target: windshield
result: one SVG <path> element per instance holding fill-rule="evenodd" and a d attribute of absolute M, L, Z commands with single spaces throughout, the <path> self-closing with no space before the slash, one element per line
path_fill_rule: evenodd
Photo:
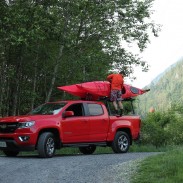
<path fill-rule="evenodd" d="M 67 103 L 48 103 L 44 104 L 32 110 L 29 114 L 32 115 L 38 114 L 43 115 L 51 115 L 58 114 L 61 110 L 66 104 Z"/>

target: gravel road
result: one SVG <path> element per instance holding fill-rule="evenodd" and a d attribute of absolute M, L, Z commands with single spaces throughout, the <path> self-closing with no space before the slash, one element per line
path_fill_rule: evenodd
<path fill-rule="evenodd" d="M 35 156 L 19 156 L 15 158 L 11 158 L 3 156 L 0 156 L 0 183 L 128 183 L 130 176 L 136 169 L 136 165 L 144 158 L 158 153 L 127 153 L 125 154 L 111 154 L 89 155 L 58 155 L 52 158 L 48 159 L 42 159 Z"/>

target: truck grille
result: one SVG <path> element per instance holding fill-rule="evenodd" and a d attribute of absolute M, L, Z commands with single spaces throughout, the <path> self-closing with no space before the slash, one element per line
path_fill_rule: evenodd
<path fill-rule="evenodd" d="M 18 127 L 18 122 L 15 122 L 11 123 L 0 123 L 0 133 L 13 133 Z"/>

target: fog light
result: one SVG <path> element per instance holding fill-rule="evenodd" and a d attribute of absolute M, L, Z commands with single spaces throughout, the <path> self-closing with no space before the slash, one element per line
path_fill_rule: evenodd
<path fill-rule="evenodd" d="M 19 136 L 19 140 L 22 142 L 28 141 L 30 137 L 28 136 Z"/>

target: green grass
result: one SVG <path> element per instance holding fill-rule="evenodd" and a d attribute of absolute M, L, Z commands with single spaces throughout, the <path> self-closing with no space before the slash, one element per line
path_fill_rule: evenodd
<path fill-rule="evenodd" d="M 80 153 L 79 148 L 61 148 L 61 149 L 56 151 L 56 154 L 59 155 L 67 155 L 71 154 L 69 155 L 76 154 L 83 154 L 81 153 Z M 109 147 L 97 147 L 95 152 L 93 153 L 96 154 L 108 154 L 113 153 L 112 149 Z"/>
<path fill-rule="evenodd" d="M 143 145 L 134 143 L 130 148 L 129 151 L 132 152 L 165 152 L 170 150 L 175 147 L 172 146 L 165 146 L 156 148 L 155 146 L 151 145 Z"/>
<path fill-rule="evenodd" d="M 58 150 L 56 150 L 56 155 L 75 155 L 82 154 L 79 150 L 79 148 L 62 148 Z M 109 147 L 97 147 L 95 152 L 93 153 L 96 154 L 109 154 L 113 153 L 112 149 Z M 32 151 L 30 152 L 21 152 L 20 151 L 19 156 L 25 156 L 38 155 L 37 151 Z M 4 155 L 5 154 L 1 151 L 0 150 L 0 155 Z"/>
<path fill-rule="evenodd" d="M 149 145 L 143 145 L 145 146 L 141 145 L 135 144 L 130 147 L 129 152 L 164 152 L 170 149 L 170 147 L 165 147 L 155 148 L 155 146 Z M 81 154 L 78 148 L 62 148 L 62 149 L 55 151 L 58 152 L 56 153 L 61 155 L 64 154 Z M 110 147 L 97 147 L 95 152 L 93 153 L 96 154 L 112 154 L 113 152 L 112 148 Z"/>
<path fill-rule="evenodd" d="M 134 174 L 131 182 L 134 183 L 182 183 L 183 181 L 183 147 L 177 147 L 176 149 L 168 151 L 158 155 L 150 157 L 142 161 L 143 162 L 139 165 L 137 173 Z"/>
<path fill-rule="evenodd" d="M 135 144 L 130 147 L 129 152 L 162 152 L 167 151 L 167 147 L 159 148 L 158 149 L 151 145 L 143 145 L 145 146 L 141 145 Z M 61 149 L 56 151 L 56 155 L 68 155 L 81 154 L 79 150 L 79 148 L 61 148 Z M 93 153 L 96 154 L 112 154 L 113 152 L 111 147 L 97 147 L 95 152 Z M 37 155 L 37 151 L 33 151 L 35 152 L 21 152 L 18 154 L 22 156 L 31 155 Z M 4 155 L 2 151 L 0 151 L 0 155 Z"/>

